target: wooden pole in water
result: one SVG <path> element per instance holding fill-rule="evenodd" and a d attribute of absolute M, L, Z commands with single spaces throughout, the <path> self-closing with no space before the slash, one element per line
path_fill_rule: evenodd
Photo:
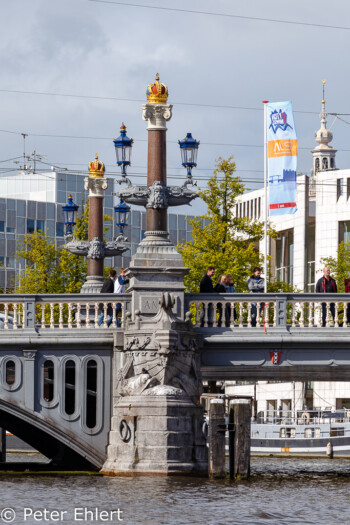
<path fill-rule="evenodd" d="M 235 480 L 248 479 L 250 475 L 250 448 L 251 440 L 250 436 L 251 428 L 251 404 L 249 399 L 234 399 L 230 403 L 229 423 L 234 425 L 234 433 L 230 432 L 229 434 L 230 458 L 230 478 Z"/>
<path fill-rule="evenodd" d="M 6 431 L 4 428 L 0 428 L 0 462 L 2 463 L 6 462 Z"/>
<path fill-rule="evenodd" d="M 225 461 L 225 407 L 223 399 L 213 399 L 210 401 L 209 412 L 209 475 L 210 478 L 223 478 L 226 476 Z"/>

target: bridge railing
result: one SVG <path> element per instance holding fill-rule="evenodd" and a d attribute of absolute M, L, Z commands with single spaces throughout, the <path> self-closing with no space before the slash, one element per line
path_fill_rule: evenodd
<path fill-rule="evenodd" d="M 7 330 L 11 329 L 15 330 L 27 328 L 46 330 L 69 328 L 69 329 L 94 328 L 107 329 L 109 323 L 111 328 L 124 327 L 126 310 L 130 308 L 131 294 L 51 294 L 39 295 L 25 294 L 21 295 L 15 294 L 0 294 L 0 329 Z M 110 307 L 112 307 L 112 319 L 110 324 Z"/>
<path fill-rule="evenodd" d="M 303 328 L 326 327 L 345 328 L 350 327 L 350 294 L 307 294 L 303 293 L 287 294 L 218 294 L 186 294 L 186 311 L 191 311 L 193 324 L 197 327 L 208 328 L 226 327 L 233 328 Z"/>

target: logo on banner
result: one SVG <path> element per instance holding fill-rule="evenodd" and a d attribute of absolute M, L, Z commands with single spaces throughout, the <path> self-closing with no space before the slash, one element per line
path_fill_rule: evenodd
<path fill-rule="evenodd" d="M 281 352 L 275 351 L 271 352 L 270 353 L 270 358 L 273 365 L 277 365 L 280 364 L 281 358 Z"/>
<path fill-rule="evenodd" d="M 272 112 L 270 114 L 271 123 L 269 127 L 276 134 L 277 130 L 280 129 L 285 132 L 288 128 L 293 129 L 291 125 L 287 123 L 287 113 L 283 111 L 280 109 L 279 111 L 275 110 Z"/>

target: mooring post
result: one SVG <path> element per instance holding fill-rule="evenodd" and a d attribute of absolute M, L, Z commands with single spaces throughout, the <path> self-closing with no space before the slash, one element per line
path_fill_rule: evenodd
<path fill-rule="evenodd" d="M 235 432 L 229 431 L 229 448 L 230 460 L 229 458 L 230 476 L 231 479 L 248 479 L 250 475 L 250 444 L 251 440 L 250 436 L 251 428 L 251 404 L 249 399 L 236 399 L 230 401 L 229 422 L 229 428 L 233 427 Z"/>
<path fill-rule="evenodd" d="M 0 428 L 0 463 L 2 463 L 6 462 L 6 431 L 4 428 Z"/>
<path fill-rule="evenodd" d="M 223 399 L 213 399 L 210 401 L 209 414 L 209 478 L 223 478 L 226 476 L 225 461 L 225 407 Z"/>

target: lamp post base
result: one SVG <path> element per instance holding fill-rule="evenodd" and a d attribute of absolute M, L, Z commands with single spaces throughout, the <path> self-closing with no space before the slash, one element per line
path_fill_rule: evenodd
<path fill-rule="evenodd" d="M 104 278 L 103 276 L 87 276 L 86 280 L 83 285 L 81 289 L 81 293 L 85 294 L 89 294 L 100 293 L 101 290 L 105 279 Z"/>

